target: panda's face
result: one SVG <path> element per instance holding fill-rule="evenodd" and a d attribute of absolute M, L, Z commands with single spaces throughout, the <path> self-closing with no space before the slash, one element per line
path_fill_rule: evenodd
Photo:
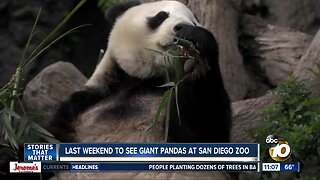
<path fill-rule="evenodd" d="M 166 69 L 171 63 L 166 62 L 161 54 L 155 51 L 163 52 L 168 50 L 173 47 L 176 29 L 179 28 L 178 24 L 187 24 L 196 26 L 200 26 L 200 25 L 191 12 L 186 6 L 179 2 L 173 1 L 160 1 L 158 2 L 141 4 L 141 5 L 133 7 L 126 11 L 123 15 L 118 18 L 110 35 L 108 48 L 107 52 L 109 57 L 114 59 L 125 72 L 132 76 L 140 78 L 146 78 L 164 75 Z"/>

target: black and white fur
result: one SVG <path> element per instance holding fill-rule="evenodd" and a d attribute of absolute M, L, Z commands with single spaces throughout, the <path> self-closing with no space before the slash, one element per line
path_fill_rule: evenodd
<path fill-rule="evenodd" d="M 94 142 L 162 142 L 164 134 L 163 121 L 159 124 L 157 128 L 146 131 L 152 121 L 157 110 L 162 96 L 167 89 L 158 87 L 165 83 L 165 75 L 166 69 L 174 69 L 173 60 L 166 64 L 162 55 L 150 50 L 151 49 L 161 52 L 174 48 L 175 36 L 193 42 L 200 54 L 194 57 L 194 67 L 189 71 L 184 72 L 184 79 L 178 86 L 178 98 L 173 94 L 171 100 L 171 104 L 169 131 L 169 142 L 229 142 L 231 119 L 230 101 L 222 80 L 218 60 L 218 46 L 213 34 L 200 25 L 189 9 L 180 2 L 172 1 L 159 1 L 159 2 L 140 4 L 133 1 L 116 6 L 109 11 L 109 22 L 113 23 L 108 41 L 108 46 L 103 58 L 97 66 L 95 71 L 86 84 L 86 90 L 73 93 L 68 101 L 62 103 L 52 123 L 52 131 L 61 141 Z M 179 121 L 176 106 L 176 97 L 179 106 L 180 116 Z"/>
<path fill-rule="evenodd" d="M 184 5 L 175 1 L 163 1 L 141 4 L 135 1 L 130 1 L 115 6 L 108 12 L 107 17 L 110 26 L 106 33 L 109 34 L 108 45 L 105 55 L 86 84 L 86 90 L 73 93 L 69 99 L 61 104 L 48 129 L 62 142 L 154 142 L 164 142 L 164 124 L 163 120 L 154 128 L 147 130 L 151 123 L 159 106 L 162 97 L 167 88 L 160 88 L 165 82 L 165 69 L 174 69 L 173 60 L 169 63 L 164 63 L 163 56 L 150 50 L 151 49 L 161 52 L 174 48 L 175 37 L 177 37 L 191 41 L 200 53 L 194 57 L 192 69 L 185 61 L 184 79 L 179 85 L 177 98 L 173 93 L 171 101 L 169 132 L 169 142 L 229 142 L 231 119 L 230 101 L 223 84 L 218 61 L 218 45 L 213 35 L 199 24 L 189 9 Z M 126 173 L 63 173 L 59 173 L 58 177 L 64 179 L 75 178 L 79 179 L 90 178 L 128 179 L 134 178 L 139 179 L 146 178 L 151 179 L 160 178 L 164 179 L 175 178 L 181 179 L 190 178 L 194 179 L 213 178 L 219 179 L 227 177 L 211 172 L 152 172 L 148 173 L 142 172 L 130 172 Z M 176 97 L 178 102 L 181 117 L 179 121 L 176 106 Z"/>

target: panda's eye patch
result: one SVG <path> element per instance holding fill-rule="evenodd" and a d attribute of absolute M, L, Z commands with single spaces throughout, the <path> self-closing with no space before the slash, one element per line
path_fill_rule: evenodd
<path fill-rule="evenodd" d="M 156 29 L 169 17 L 169 13 L 162 11 L 160 11 L 160 12 L 156 14 L 156 15 L 152 17 L 148 17 L 148 23 L 147 21 L 149 28 L 150 26 L 150 29 L 154 30 Z"/>

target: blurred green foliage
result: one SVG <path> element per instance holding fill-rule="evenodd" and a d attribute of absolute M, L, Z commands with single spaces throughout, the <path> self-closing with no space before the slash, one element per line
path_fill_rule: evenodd
<path fill-rule="evenodd" d="M 103 11 L 107 10 L 109 8 L 117 2 L 116 0 L 98 0 L 97 6 Z"/>
<path fill-rule="evenodd" d="M 320 160 L 320 104 L 320 96 L 314 97 L 309 96 L 311 93 L 308 89 L 305 81 L 299 81 L 294 78 L 289 78 L 287 81 L 278 86 L 274 92 L 277 98 L 274 103 L 264 110 L 260 119 L 259 120 L 260 124 L 259 128 L 253 129 L 248 134 L 257 142 L 265 142 L 265 138 L 269 135 L 272 134 L 285 139 L 291 147 L 291 158 L 287 161 L 300 161 L 305 167 L 315 163 L 319 176 Z M 261 144 L 261 162 L 273 162 L 268 153 L 268 146 L 265 144 Z"/>

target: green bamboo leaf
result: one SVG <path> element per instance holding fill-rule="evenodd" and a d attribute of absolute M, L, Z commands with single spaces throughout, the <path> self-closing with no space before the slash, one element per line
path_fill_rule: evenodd
<path fill-rule="evenodd" d="M 27 124 L 24 130 L 24 132 L 26 135 L 30 134 L 31 124 L 32 121 L 30 120 L 26 122 L 28 123 Z"/>
<path fill-rule="evenodd" d="M 40 16 L 41 12 L 42 9 L 40 8 L 37 15 L 36 19 L 31 30 L 31 32 L 29 36 L 26 44 L 24 48 L 22 56 L 18 67 L 22 67 L 21 66 L 23 63 L 24 62 L 26 53 L 31 41 L 36 33 L 34 33 L 36 27 Z"/>
<path fill-rule="evenodd" d="M 179 106 L 178 97 L 178 85 L 176 85 L 174 89 L 175 89 L 175 94 L 176 108 L 178 116 L 179 124 L 180 126 L 181 124 L 181 119 Z"/>
<path fill-rule="evenodd" d="M 148 48 L 144 48 L 151 51 L 166 58 L 189 58 L 191 57 L 187 56 L 173 55 L 176 54 L 171 52 L 173 51 L 169 51 L 161 52 L 160 51 Z"/>
<path fill-rule="evenodd" d="M 186 48 L 191 47 L 193 47 L 194 46 L 192 42 L 188 40 L 180 38 L 176 36 L 175 39 L 175 44 L 178 45 L 179 45 Z"/>
<path fill-rule="evenodd" d="M 0 97 L 6 94 L 7 90 L 8 89 L 3 89 L 5 90 L 1 90 L 0 93 Z"/>
<path fill-rule="evenodd" d="M 172 90 L 173 89 L 170 89 L 166 91 L 163 96 L 159 106 L 156 113 L 152 123 L 147 129 L 148 130 L 149 130 L 155 127 L 155 125 L 159 122 L 160 116 L 161 113 L 168 101 L 170 96 L 171 96 Z"/>
<path fill-rule="evenodd" d="M 2 110 L 5 112 L 9 115 L 15 118 L 20 119 L 21 118 L 20 115 L 19 115 L 15 112 L 14 111 L 7 107 L 6 107 Z"/>
<path fill-rule="evenodd" d="M 6 137 L 5 137 L 10 143 L 13 148 L 17 150 L 18 148 L 18 146 L 17 139 L 11 124 L 10 122 L 9 115 L 4 111 L 2 111 L 1 114 L 1 119 L 2 119 L 1 121 L 3 125 L 5 131 Z M 5 107 L 5 108 L 9 109 L 6 107 Z"/>
<path fill-rule="evenodd" d="M 175 83 L 171 81 L 172 82 L 169 82 L 160 86 L 156 86 L 159 87 L 171 87 L 175 86 Z"/>
<path fill-rule="evenodd" d="M 170 114 L 171 105 L 171 101 L 170 101 L 172 93 L 172 89 L 171 89 L 168 99 L 169 100 L 167 104 L 166 120 L 165 123 L 165 133 L 164 142 L 167 142 L 168 140 L 169 130 Z"/>
<path fill-rule="evenodd" d="M 10 106 L 10 110 L 14 111 L 15 107 L 15 102 L 17 98 L 19 95 L 19 87 L 21 79 L 21 71 L 22 71 L 20 67 L 19 66 L 16 70 L 16 71 L 14 75 L 15 76 L 14 81 L 14 87 L 11 95 L 13 98 L 11 99 Z M 11 115 L 11 117 L 9 117 L 10 121 L 12 121 L 12 117 L 14 117 L 14 115 Z M 19 119 L 21 118 L 19 117 L 15 117 Z"/>
<path fill-rule="evenodd" d="M 11 134 L 12 135 L 8 135 L 7 138 L 7 139 L 10 143 L 12 147 L 16 150 L 20 149 L 19 148 L 16 137 Z"/>
<path fill-rule="evenodd" d="M 10 82 L 11 81 L 8 82 L 3 86 L 0 88 L 0 91 L 3 91 L 8 89 Z"/>
<path fill-rule="evenodd" d="M 151 51 L 155 53 L 160 55 L 165 56 L 165 53 L 152 49 L 148 48 L 146 48 L 146 49 Z"/>
<path fill-rule="evenodd" d="M 17 139 L 20 139 L 25 133 L 26 135 L 25 131 L 27 128 L 28 124 L 29 125 L 28 121 L 30 121 L 23 118 L 21 118 L 18 124 L 16 136 L 17 136 Z"/>
<path fill-rule="evenodd" d="M 38 132 L 44 135 L 54 138 L 54 136 L 49 132 L 36 123 L 32 121 L 31 122 L 31 128 L 37 132 Z"/>

